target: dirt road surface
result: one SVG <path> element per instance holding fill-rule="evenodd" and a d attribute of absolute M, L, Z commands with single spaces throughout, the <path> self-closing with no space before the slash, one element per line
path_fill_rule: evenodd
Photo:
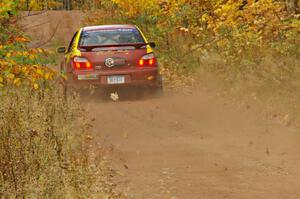
<path fill-rule="evenodd" d="M 264 120 L 261 114 L 253 108 L 247 109 L 216 95 L 213 91 L 209 92 L 199 90 L 189 94 L 167 92 L 162 98 L 125 99 L 115 102 L 86 97 L 82 99 L 84 106 L 89 110 L 91 118 L 95 118 L 92 129 L 96 152 L 104 145 L 108 152 L 107 157 L 122 176 L 122 182 L 120 186 L 127 189 L 128 197 L 151 199 L 218 199 L 222 198 L 237 199 L 300 199 L 300 133 L 299 129 L 283 126 L 271 121 Z M 24 23 L 31 25 L 47 22 L 36 29 L 37 26 L 30 29 L 29 33 L 44 42 L 51 36 L 51 32 L 59 22 L 59 28 L 55 36 L 47 46 L 56 45 L 56 42 L 67 44 L 70 37 L 80 25 L 83 14 L 76 12 L 49 12 L 44 14 L 27 18 Z"/>
<path fill-rule="evenodd" d="M 300 152 L 299 143 L 300 139 L 299 130 L 281 126 L 270 121 L 262 120 L 261 115 L 254 111 L 243 108 L 239 108 L 214 94 L 199 91 L 192 94 L 167 94 L 163 97 L 158 99 L 127 100 L 116 102 L 100 102 L 96 100 L 88 102 L 85 106 L 89 109 L 91 116 L 95 119 L 93 131 L 94 139 L 98 141 L 100 147 L 103 142 L 111 149 L 109 156 L 116 168 L 124 174 L 134 198 L 200 198 L 217 199 L 221 198 L 252 199 L 285 199 L 300 198 L 300 161 L 299 156 Z"/>
<path fill-rule="evenodd" d="M 68 46 L 69 42 L 76 31 L 81 27 L 82 21 L 84 18 L 84 13 L 77 11 L 50 11 L 40 12 L 36 11 L 28 12 L 21 12 L 21 21 L 20 25 L 23 27 L 24 31 L 28 33 L 33 39 L 31 43 L 30 42 L 30 47 L 41 47 L 45 48 L 63 46 Z"/>

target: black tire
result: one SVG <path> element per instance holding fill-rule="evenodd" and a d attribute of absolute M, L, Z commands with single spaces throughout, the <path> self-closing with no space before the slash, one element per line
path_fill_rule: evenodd
<path fill-rule="evenodd" d="M 63 94 L 66 100 L 67 98 L 67 97 L 71 96 L 76 90 L 74 87 L 73 85 L 72 87 L 72 82 L 71 82 L 69 77 L 67 76 L 67 72 L 65 66 L 65 62 L 62 62 L 60 66 L 61 82 L 62 82 L 63 90 Z"/>
<path fill-rule="evenodd" d="M 155 97 L 159 97 L 163 96 L 164 92 L 163 85 L 163 79 L 162 75 L 159 75 L 158 79 L 157 80 L 157 86 L 151 89 L 153 89 L 153 91 L 152 91 Z"/>

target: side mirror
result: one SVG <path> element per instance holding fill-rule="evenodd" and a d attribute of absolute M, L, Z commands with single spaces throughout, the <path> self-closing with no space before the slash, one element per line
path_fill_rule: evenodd
<path fill-rule="evenodd" d="M 66 53 L 66 47 L 59 47 L 58 49 L 57 47 L 57 52 L 60 53 Z"/>
<path fill-rule="evenodd" d="M 155 48 L 156 47 L 156 43 L 154 42 L 150 42 L 149 44 L 151 48 Z"/>

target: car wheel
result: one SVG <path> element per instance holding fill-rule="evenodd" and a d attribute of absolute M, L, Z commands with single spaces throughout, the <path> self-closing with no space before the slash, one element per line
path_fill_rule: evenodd
<path fill-rule="evenodd" d="M 164 92 L 163 85 L 163 77 L 160 75 L 157 80 L 157 86 L 151 89 L 153 89 L 153 92 L 154 96 L 159 97 L 163 96 Z"/>
<path fill-rule="evenodd" d="M 66 99 L 69 95 L 70 97 L 75 90 L 76 92 L 76 90 L 73 85 L 72 87 L 72 82 L 71 82 L 69 77 L 67 75 L 67 71 L 65 67 L 65 63 L 63 62 L 60 66 L 61 83 L 63 88 L 63 94 Z"/>

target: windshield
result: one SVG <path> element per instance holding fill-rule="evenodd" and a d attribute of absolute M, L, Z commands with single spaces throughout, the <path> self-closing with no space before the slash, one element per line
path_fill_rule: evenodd
<path fill-rule="evenodd" d="M 128 44 L 145 43 L 145 42 L 139 31 L 136 29 L 112 29 L 110 30 L 100 30 L 84 31 L 81 36 L 80 42 L 80 46 L 98 46 L 111 45 Z"/>

